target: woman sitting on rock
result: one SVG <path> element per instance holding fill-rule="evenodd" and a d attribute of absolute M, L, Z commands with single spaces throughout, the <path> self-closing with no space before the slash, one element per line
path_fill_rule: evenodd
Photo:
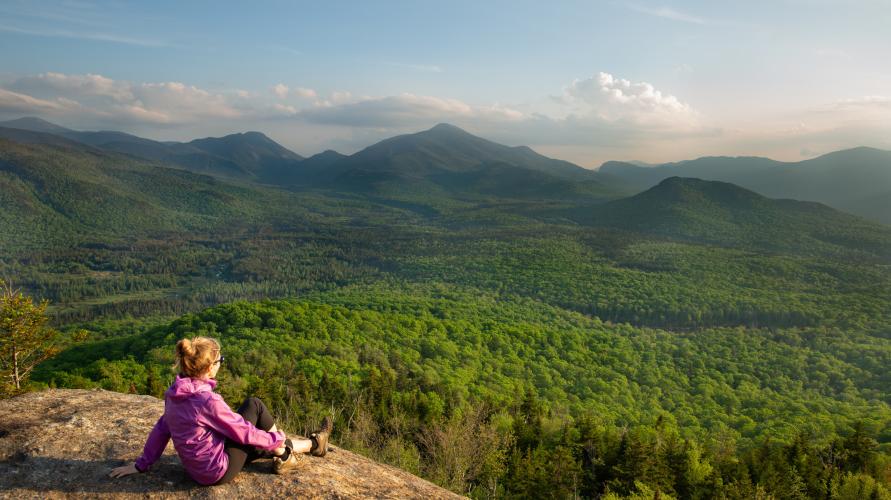
<path fill-rule="evenodd" d="M 232 480 L 248 462 L 258 458 L 273 458 L 275 471 L 281 473 L 296 467 L 299 463 L 297 454 L 309 453 L 315 456 L 324 456 L 332 426 L 331 417 L 326 417 L 319 431 L 311 434 L 311 439 L 288 438 L 278 429 L 265 405 L 258 398 L 247 398 L 237 412 L 233 412 L 220 395 L 213 392 L 217 384 L 215 377 L 223 360 L 218 341 L 205 337 L 180 340 L 176 346 L 176 367 L 179 374 L 165 393 L 165 410 L 150 433 L 142 454 L 135 463 L 113 469 L 109 475 L 115 478 L 146 471 L 161 456 L 170 438 L 184 467 L 195 481 L 203 485 L 223 484 Z"/>

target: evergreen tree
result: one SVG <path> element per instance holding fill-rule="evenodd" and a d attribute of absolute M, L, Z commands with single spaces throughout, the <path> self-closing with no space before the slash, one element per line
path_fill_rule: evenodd
<path fill-rule="evenodd" d="M 31 372 L 39 363 L 55 355 L 58 351 L 55 343 L 58 333 L 46 325 L 48 319 L 46 312 L 48 300 L 35 304 L 32 298 L 26 296 L 0 279 L 0 376 L 2 380 L 0 394 L 9 394 L 21 391 Z"/>

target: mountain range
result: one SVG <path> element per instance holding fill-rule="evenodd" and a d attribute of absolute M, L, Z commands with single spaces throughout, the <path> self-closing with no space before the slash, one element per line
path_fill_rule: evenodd
<path fill-rule="evenodd" d="M 357 193 L 364 196 L 410 200 L 437 198 L 480 200 L 490 198 L 599 204 L 643 191 L 670 177 L 688 177 L 732 183 L 768 197 L 819 202 L 872 220 L 891 224 L 891 152 L 863 147 L 835 152 L 814 159 L 791 163 L 756 157 L 711 157 L 654 166 L 625 162 L 605 162 L 597 171 L 540 155 L 526 146 L 510 147 L 483 139 L 452 125 L 440 124 L 426 131 L 388 138 L 348 156 L 329 150 L 306 158 L 282 146 L 258 131 L 179 142 L 160 142 L 116 131 L 85 132 L 69 129 L 38 118 L 28 117 L 0 123 L 0 136 L 14 141 L 72 147 L 73 143 L 214 177 L 299 189 L 320 189 Z"/>
<path fill-rule="evenodd" d="M 39 132 L 17 131 L 20 142 L 0 138 L 0 247 L 6 251 L 55 245 L 87 234 L 105 240 L 164 232 L 201 233 L 239 222 L 285 220 L 300 216 L 302 195 L 257 184 L 231 181 L 165 166 Z M 591 180 L 570 180 L 528 168 L 496 162 L 452 173 L 442 168 L 428 175 L 442 183 L 446 177 L 456 192 L 463 186 L 473 186 L 477 194 L 486 194 L 462 209 L 465 218 L 475 219 L 478 214 L 502 213 L 490 221 L 504 216 L 606 228 L 698 243 L 792 253 L 834 253 L 836 249 L 863 252 L 884 259 L 891 256 L 891 228 L 816 203 L 771 199 L 729 183 L 672 177 L 637 195 L 592 204 L 580 186 L 600 186 Z M 435 207 L 448 206 L 447 196 L 418 201 L 434 226 L 438 212 Z M 368 193 L 343 191 L 369 207 L 381 202 L 382 191 Z M 565 193 L 561 202 L 542 200 L 542 193 Z M 336 166 L 344 158 L 328 153 Z M 21 231 L 21 227 L 33 227 L 36 231 Z M 398 208 L 406 204 L 388 203 Z M 344 180 L 342 172 L 335 179 Z"/>

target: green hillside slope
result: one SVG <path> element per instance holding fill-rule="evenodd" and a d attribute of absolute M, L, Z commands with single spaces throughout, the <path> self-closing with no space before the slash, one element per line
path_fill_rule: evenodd
<path fill-rule="evenodd" d="M 687 178 L 671 177 L 645 192 L 592 209 L 591 213 L 579 219 L 591 224 L 609 226 L 675 238 L 734 246 L 754 247 L 776 251 L 785 250 L 804 252 L 832 251 L 832 247 L 841 246 L 852 251 L 863 250 L 891 258 L 891 228 L 849 215 L 820 204 L 790 200 L 774 200 L 728 183 Z"/>
<path fill-rule="evenodd" d="M 711 157 L 650 167 L 644 167 L 622 162 L 608 162 L 602 165 L 599 172 L 614 176 L 638 190 L 644 190 L 671 176 L 690 177 L 734 183 L 769 197 L 819 202 L 880 222 L 887 223 L 891 206 L 884 202 L 870 202 L 864 200 L 879 200 L 891 190 L 891 152 L 867 147 L 860 147 L 826 154 L 813 159 L 797 162 L 778 162 L 764 158 L 750 157 Z"/>

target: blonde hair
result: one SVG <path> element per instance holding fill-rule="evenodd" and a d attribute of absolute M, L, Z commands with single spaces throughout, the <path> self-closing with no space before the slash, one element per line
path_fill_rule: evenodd
<path fill-rule="evenodd" d="M 209 370 L 212 364 L 216 361 L 221 349 L 219 344 L 214 338 L 199 336 L 191 339 L 183 339 L 176 343 L 176 360 L 174 368 L 177 372 L 193 378 L 198 378 L 204 376 Z"/>

